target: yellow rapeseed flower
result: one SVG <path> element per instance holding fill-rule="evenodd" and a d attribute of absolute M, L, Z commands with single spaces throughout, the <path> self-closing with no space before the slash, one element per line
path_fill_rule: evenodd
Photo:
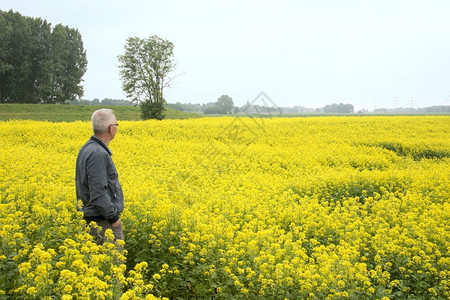
<path fill-rule="evenodd" d="M 450 121 L 448 116 L 411 116 L 283 118 L 240 117 L 188 120 L 122 122 L 116 137 L 110 144 L 126 200 L 125 210 L 121 216 L 126 240 L 97 245 L 86 229 L 81 213 L 75 210 L 73 174 L 77 152 L 91 134 L 90 122 L 60 123 L 25 121 L 0 122 L 0 267 L 16 277 L 0 276 L 2 292 L 16 298 L 123 298 L 180 297 L 215 298 L 219 292 L 242 298 L 270 298 L 317 299 L 354 297 L 358 295 L 393 298 L 399 292 L 445 299 L 450 297 L 448 287 L 449 243 Z M 106 235 L 112 242 L 113 234 L 109 230 Z M 419 276 L 423 285 L 414 284 Z M 125 248 L 124 252 L 117 251 L 117 246 Z"/>

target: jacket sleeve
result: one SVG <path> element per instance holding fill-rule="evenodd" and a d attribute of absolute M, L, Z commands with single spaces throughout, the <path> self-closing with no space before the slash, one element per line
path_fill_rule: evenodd
<path fill-rule="evenodd" d="M 94 151 L 87 160 L 86 171 L 87 169 L 88 182 L 91 205 L 96 207 L 100 215 L 110 222 L 113 223 L 119 219 L 119 214 L 116 207 L 112 204 L 112 200 L 108 192 L 108 180 L 107 167 L 110 159 L 107 153 L 100 151 Z"/>

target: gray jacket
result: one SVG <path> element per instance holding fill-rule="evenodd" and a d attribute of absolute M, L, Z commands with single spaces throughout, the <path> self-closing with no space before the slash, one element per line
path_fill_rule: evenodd
<path fill-rule="evenodd" d="M 109 148 L 99 139 L 93 135 L 80 150 L 76 163 L 76 190 L 77 200 L 81 200 L 83 204 L 81 208 L 87 221 L 96 221 L 107 220 L 112 223 L 116 222 L 124 208 L 124 198 L 122 189 L 118 179 L 118 174 L 111 157 L 112 154 Z M 78 211 L 80 209 L 77 204 Z"/>

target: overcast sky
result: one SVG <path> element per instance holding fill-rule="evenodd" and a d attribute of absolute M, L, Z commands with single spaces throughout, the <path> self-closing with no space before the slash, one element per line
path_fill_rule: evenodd
<path fill-rule="evenodd" d="M 134 0 L 65 0 L 1 0 L 0 9 L 6 11 L 11 9 L 26 16 L 40 17 L 55 25 L 60 23 L 79 30 L 87 52 L 88 69 L 84 77 L 84 99 L 127 99 L 121 87 L 117 56 L 124 53 L 126 38 L 134 36 L 144 38 L 156 35 L 173 43 L 177 68 L 173 75 L 180 74 L 165 92 L 167 102 L 198 103 L 214 102 L 222 95 L 229 95 L 237 106 L 253 100 L 263 90 L 277 106 L 293 106 L 320 107 L 333 103 L 352 103 L 356 109 L 383 107 L 421 107 L 433 105 L 450 105 L 450 0 L 354 0 L 189 0 L 140 1 Z"/>

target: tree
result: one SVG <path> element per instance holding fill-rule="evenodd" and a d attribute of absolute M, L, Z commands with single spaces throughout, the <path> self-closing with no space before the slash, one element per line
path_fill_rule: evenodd
<path fill-rule="evenodd" d="M 162 39 L 156 36 L 152 36 L 145 39 L 135 37 L 131 37 L 127 39 L 125 47 L 125 54 L 118 56 L 120 72 L 122 83 L 122 87 L 128 97 L 133 102 L 141 105 L 141 112 L 143 120 L 152 118 L 161 120 L 164 116 L 165 106 L 166 102 L 163 96 L 163 91 L 165 87 L 169 87 L 171 80 L 175 77 L 169 78 L 168 76 L 175 68 L 173 52 L 173 45 L 170 41 Z"/>
<path fill-rule="evenodd" d="M 0 11 L 0 22 L 1 26 L 0 35 L 1 36 L 0 51 L 1 56 L 0 63 L 0 102 L 24 102 L 28 97 L 29 85 L 27 82 L 30 76 L 30 63 L 29 56 L 31 33 L 28 20 L 19 14 L 11 10 L 7 12 Z"/>
<path fill-rule="evenodd" d="M 208 104 L 204 107 L 203 112 L 205 114 L 226 114 L 231 113 L 234 107 L 234 104 L 232 98 L 227 95 L 222 95 L 222 96 L 218 98 L 217 102 Z"/>
<path fill-rule="evenodd" d="M 43 102 L 47 99 L 50 92 L 49 85 L 52 72 L 51 51 L 50 39 L 51 33 L 51 25 L 45 20 L 39 18 L 35 19 L 29 18 L 31 33 L 30 55 L 29 57 L 31 64 L 29 82 L 31 90 L 28 99 L 30 101 L 38 103 Z"/>
<path fill-rule="evenodd" d="M 79 96 L 83 96 L 83 88 L 80 84 L 87 67 L 87 63 L 86 52 L 83 47 L 81 36 L 78 30 L 59 24 L 53 29 L 51 36 L 51 66 L 52 70 L 48 88 L 50 92 L 48 97 L 45 102 L 54 103 L 63 103 L 67 100 Z"/>
<path fill-rule="evenodd" d="M 334 104 L 324 106 L 323 108 L 323 112 L 326 113 L 344 113 L 346 114 L 353 113 L 354 109 L 353 105 L 351 104 L 347 104 L 339 103 L 341 104 L 332 103 Z"/>
<path fill-rule="evenodd" d="M 216 103 L 216 107 L 217 106 L 226 114 L 231 113 L 234 106 L 234 105 L 233 101 L 231 97 L 227 95 L 221 95 L 223 96 L 219 97 Z"/>
<path fill-rule="evenodd" d="M 214 105 L 212 106 L 208 106 L 203 109 L 203 113 L 206 114 L 225 114 L 225 112 L 222 108 L 217 106 L 218 105 Z"/>
<path fill-rule="evenodd" d="M 59 24 L 52 30 L 50 23 L 39 18 L 25 17 L 14 11 L 4 12 L 0 10 L 0 102 L 31 103 L 61 103 L 83 95 L 83 89 L 80 83 L 85 72 L 87 64 L 86 55 L 79 31 Z"/>

